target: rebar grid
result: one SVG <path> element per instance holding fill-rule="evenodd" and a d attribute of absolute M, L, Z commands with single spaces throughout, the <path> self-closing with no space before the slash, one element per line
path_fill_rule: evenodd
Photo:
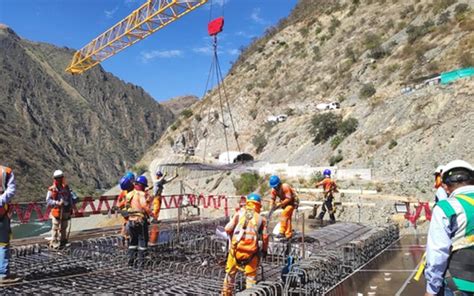
<path fill-rule="evenodd" d="M 160 243 L 148 249 L 148 254 L 143 262 L 138 261 L 128 264 L 126 243 L 121 236 L 108 236 L 73 242 L 69 248 L 63 251 L 56 252 L 39 245 L 24 246 L 12 249 L 11 269 L 15 273 L 26 278 L 24 282 L 3 288 L 4 294 L 40 294 L 46 292 L 56 294 L 98 294 L 111 293 L 119 295 L 139 294 L 173 295 L 219 295 L 222 289 L 227 251 L 227 242 L 218 239 L 214 234 L 216 227 L 225 223 L 225 219 L 182 223 L 178 233 L 175 225 L 165 226 L 160 231 Z M 297 237 L 290 243 L 271 241 L 268 256 L 263 260 L 257 276 L 259 283 L 251 289 L 245 289 L 245 277 L 239 272 L 234 289 L 240 295 L 321 295 L 345 276 L 369 260 L 398 237 L 398 229 L 394 226 L 375 228 L 349 223 L 338 223 L 333 225 L 309 232 L 305 238 L 305 247 L 302 247 L 301 238 Z M 296 262 L 292 267 L 285 282 L 281 280 L 281 271 L 287 260 L 289 254 L 295 256 Z"/>

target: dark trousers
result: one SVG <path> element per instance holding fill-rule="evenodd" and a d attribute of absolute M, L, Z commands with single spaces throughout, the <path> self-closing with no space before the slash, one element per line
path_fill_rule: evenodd
<path fill-rule="evenodd" d="M 129 243 L 128 251 L 129 259 L 129 264 L 133 264 L 138 258 L 138 263 L 143 263 L 144 258 L 147 250 L 148 239 L 148 225 L 147 221 L 140 222 L 134 221 L 128 221 Z"/>
<path fill-rule="evenodd" d="M 327 211 L 329 211 L 329 215 L 331 222 L 335 222 L 335 217 L 333 207 L 333 198 L 332 196 L 328 196 L 324 202 L 322 206 L 321 212 L 319 216 L 319 219 L 323 219 Z"/>

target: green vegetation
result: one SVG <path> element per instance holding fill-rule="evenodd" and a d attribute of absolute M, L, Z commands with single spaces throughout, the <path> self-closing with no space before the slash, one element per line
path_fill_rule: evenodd
<path fill-rule="evenodd" d="M 390 150 L 397 146 L 398 144 L 396 140 L 392 139 L 389 144 L 388 146 L 388 150 L 389 148 Z"/>
<path fill-rule="evenodd" d="M 337 154 L 332 156 L 331 157 L 329 160 L 329 165 L 332 166 L 333 166 L 343 160 L 343 158 L 341 150 L 339 150 Z"/>
<path fill-rule="evenodd" d="M 201 115 L 200 114 L 196 114 L 195 117 L 196 121 L 200 122 L 202 119 Z"/>
<path fill-rule="evenodd" d="M 186 118 L 190 118 L 193 114 L 192 110 L 188 109 L 184 109 L 181 113 L 181 115 L 185 117 Z"/>
<path fill-rule="evenodd" d="M 256 149 L 257 154 L 261 153 L 268 142 L 264 134 L 263 133 L 259 133 L 252 139 L 252 143 Z"/>
<path fill-rule="evenodd" d="M 376 90 L 372 83 L 368 83 L 370 84 L 364 84 L 360 90 L 359 92 L 359 96 L 363 98 L 368 98 L 372 96 L 376 93 Z"/>
<path fill-rule="evenodd" d="M 319 182 L 324 179 L 324 178 L 323 174 L 319 171 L 315 172 L 311 175 L 311 176 L 310 180 L 311 184 L 315 184 L 315 183 Z"/>
<path fill-rule="evenodd" d="M 238 179 L 233 180 L 234 187 L 236 188 L 236 195 L 246 195 L 252 192 L 256 192 L 258 190 L 259 193 L 263 195 L 269 190 L 268 183 L 267 181 L 256 173 L 242 173 Z"/>
<path fill-rule="evenodd" d="M 313 142 L 315 145 L 326 142 L 329 138 L 333 137 L 331 141 L 331 147 L 334 149 L 348 136 L 357 130 L 358 124 L 357 119 L 351 117 L 345 120 L 342 120 L 342 117 L 333 113 L 323 113 L 314 115 L 311 122 L 311 126 L 310 133 L 313 137 Z"/>
<path fill-rule="evenodd" d="M 352 117 L 349 118 L 343 121 L 339 124 L 338 130 L 342 137 L 344 138 L 348 136 L 357 130 L 358 124 L 358 120 Z"/>
<path fill-rule="evenodd" d="M 338 147 L 339 145 L 343 140 L 342 136 L 341 135 L 338 135 L 334 136 L 331 140 L 331 147 L 334 149 Z"/>
<path fill-rule="evenodd" d="M 408 42 L 411 43 L 431 32 L 434 26 L 434 22 L 431 20 L 426 20 L 422 25 L 418 26 L 409 25 L 406 30 L 406 31 L 408 35 Z"/>
<path fill-rule="evenodd" d="M 177 130 L 180 126 L 181 125 L 181 121 L 179 119 L 175 121 L 171 127 L 170 127 L 172 131 L 173 131 Z"/>

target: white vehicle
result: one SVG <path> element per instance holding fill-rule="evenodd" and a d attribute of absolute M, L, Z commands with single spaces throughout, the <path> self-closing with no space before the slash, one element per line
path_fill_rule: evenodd
<path fill-rule="evenodd" d="M 269 122 L 277 123 L 278 122 L 283 122 L 287 120 L 288 116 L 285 114 L 281 114 L 279 115 L 274 115 L 268 116 L 266 121 Z"/>
<path fill-rule="evenodd" d="M 330 103 L 321 103 L 316 105 L 316 108 L 319 110 L 333 110 L 340 109 L 340 103 L 338 102 L 332 102 Z"/>

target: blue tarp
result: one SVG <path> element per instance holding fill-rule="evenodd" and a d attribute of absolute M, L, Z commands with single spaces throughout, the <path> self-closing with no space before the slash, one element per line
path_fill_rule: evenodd
<path fill-rule="evenodd" d="M 452 82 L 460 78 L 465 78 L 469 77 L 474 76 L 474 67 L 468 67 L 470 68 L 465 68 L 452 71 L 448 72 L 444 72 L 440 74 L 441 80 L 441 84 L 447 84 Z"/>

